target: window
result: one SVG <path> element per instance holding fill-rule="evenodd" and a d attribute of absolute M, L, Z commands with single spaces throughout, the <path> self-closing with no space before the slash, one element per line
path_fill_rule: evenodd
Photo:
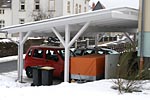
<path fill-rule="evenodd" d="M 4 20 L 0 20 L 0 28 L 5 27 L 5 21 Z"/>
<path fill-rule="evenodd" d="M 25 0 L 20 0 L 20 10 L 23 11 L 25 10 Z"/>
<path fill-rule="evenodd" d="M 67 12 L 70 13 L 70 1 L 68 1 L 67 4 Z"/>
<path fill-rule="evenodd" d="M 35 10 L 40 10 L 40 1 L 39 0 L 35 0 Z"/>
<path fill-rule="evenodd" d="M 19 19 L 19 23 L 22 24 L 24 24 L 25 23 L 25 19 Z"/>
<path fill-rule="evenodd" d="M 76 4 L 76 14 L 78 14 L 78 4 Z"/>
<path fill-rule="evenodd" d="M 39 49 L 35 49 L 33 55 L 33 57 L 39 58 L 43 58 L 43 50 Z"/>
<path fill-rule="evenodd" d="M 54 52 L 56 51 L 50 50 L 46 50 L 46 59 L 56 61 L 60 60 L 59 59 L 56 53 Z"/>
<path fill-rule="evenodd" d="M 79 13 L 81 13 L 81 5 L 79 5 Z"/>
<path fill-rule="evenodd" d="M 4 14 L 4 9 L 0 9 L 0 14 Z"/>
<path fill-rule="evenodd" d="M 49 0 L 49 10 L 53 12 L 55 11 L 55 0 Z"/>

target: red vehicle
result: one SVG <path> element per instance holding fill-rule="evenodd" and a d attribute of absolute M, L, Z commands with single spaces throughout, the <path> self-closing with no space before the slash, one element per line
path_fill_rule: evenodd
<path fill-rule="evenodd" d="M 37 66 L 43 67 L 44 66 L 49 66 L 55 68 L 54 73 L 54 77 L 57 77 L 62 78 L 64 74 L 64 56 L 65 52 L 64 48 L 57 47 L 45 46 L 31 46 L 28 50 L 26 54 L 25 61 L 24 69 L 25 69 L 27 77 L 32 78 L 32 67 Z M 70 55 L 73 56 L 75 55 L 71 52 Z"/>

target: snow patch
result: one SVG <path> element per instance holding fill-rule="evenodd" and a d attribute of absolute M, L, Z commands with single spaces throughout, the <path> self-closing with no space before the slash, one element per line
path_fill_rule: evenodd
<path fill-rule="evenodd" d="M 150 81 L 147 81 L 146 84 L 144 84 L 143 92 L 135 93 L 130 93 L 122 94 L 122 95 L 118 93 L 118 91 L 111 89 L 111 87 L 113 84 L 112 80 L 102 80 L 91 82 L 80 84 L 76 83 L 72 83 L 62 82 L 61 84 L 57 85 L 46 86 L 42 86 L 36 87 L 38 86 L 32 87 L 31 88 L 30 83 L 20 83 L 15 81 L 17 76 L 17 72 L 15 70 L 14 72 L 4 73 L 0 74 L 0 100 L 25 100 L 29 99 L 42 100 L 46 99 L 65 100 L 70 100 L 68 99 L 75 100 L 98 100 L 102 99 L 107 100 L 140 100 L 144 99 L 145 100 L 149 100 L 150 96 L 150 88 L 149 90 L 150 85 Z"/>

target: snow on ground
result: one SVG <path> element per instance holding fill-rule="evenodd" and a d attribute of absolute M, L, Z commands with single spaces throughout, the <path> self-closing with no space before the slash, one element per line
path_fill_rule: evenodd
<path fill-rule="evenodd" d="M 0 58 L 0 63 L 6 62 L 13 61 L 18 59 L 18 56 L 7 56 L 9 57 L 4 57 Z M 24 53 L 23 58 L 25 58 L 25 54 Z"/>
<path fill-rule="evenodd" d="M 6 39 L 0 39 L 0 42 L 5 42 L 3 43 L 8 42 L 12 42 L 10 40 Z"/>
<path fill-rule="evenodd" d="M 16 81 L 17 75 L 17 71 L 13 71 L 15 72 L 3 73 L 1 73 L 0 76 L 0 100 L 54 100 L 52 99 L 59 100 L 70 100 L 68 99 L 75 100 L 101 100 L 99 99 L 112 100 L 149 100 L 150 96 L 150 81 L 142 86 L 144 86 L 142 92 L 129 93 L 119 94 L 119 92 L 115 90 L 114 90 L 110 88 L 114 85 L 113 84 L 112 80 L 101 80 L 92 82 L 82 83 L 72 83 L 62 82 L 62 83 L 58 85 L 46 86 L 42 86 L 36 87 L 38 86 L 33 87 L 29 85 L 32 83 L 20 83 Z M 23 77 L 26 77 L 24 74 Z"/>

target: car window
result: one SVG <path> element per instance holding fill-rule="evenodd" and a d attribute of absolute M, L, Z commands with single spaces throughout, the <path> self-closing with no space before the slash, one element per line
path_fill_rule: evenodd
<path fill-rule="evenodd" d="M 95 51 L 91 49 L 88 49 L 84 51 L 84 55 L 94 54 L 95 52 Z"/>
<path fill-rule="evenodd" d="M 104 52 L 99 50 L 98 53 L 99 54 L 103 54 Z"/>
<path fill-rule="evenodd" d="M 82 54 L 82 50 L 78 49 L 74 51 L 75 55 L 81 56 Z"/>
<path fill-rule="evenodd" d="M 35 49 L 33 55 L 33 57 L 39 58 L 43 58 L 43 50 L 41 49 Z"/>
<path fill-rule="evenodd" d="M 65 50 L 58 50 L 57 52 L 59 53 L 62 58 L 63 60 L 65 56 Z M 70 50 L 70 55 L 71 57 L 75 56 L 73 52 Z"/>
<path fill-rule="evenodd" d="M 46 50 L 45 54 L 46 52 L 46 59 L 56 61 L 60 60 L 58 58 L 58 55 L 54 52 L 56 51 L 50 50 Z"/>

